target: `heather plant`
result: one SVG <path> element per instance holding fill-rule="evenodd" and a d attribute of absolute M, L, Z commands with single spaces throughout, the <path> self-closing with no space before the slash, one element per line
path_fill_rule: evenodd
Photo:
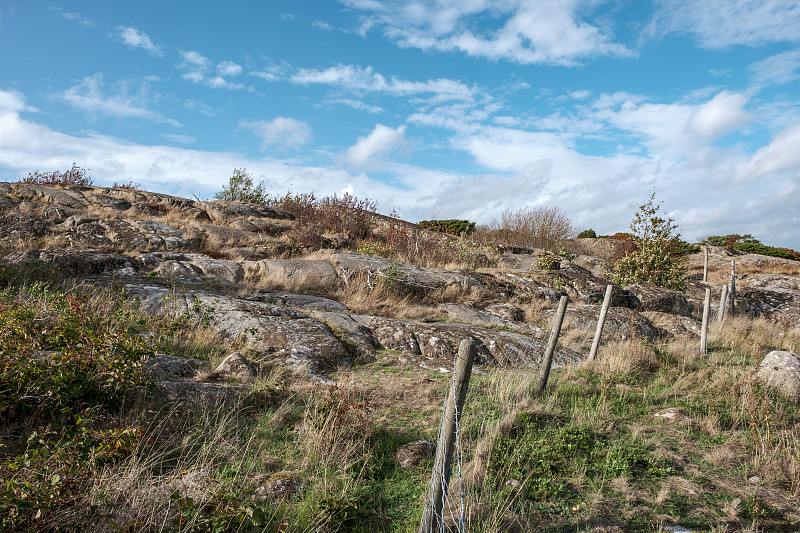
<path fill-rule="evenodd" d="M 477 223 L 461 219 L 448 219 L 446 220 L 424 220 L 417 223 L 421 227 L 434 231 L 446 233 L 456 236 L 469 235 L 473 233 Z"/>
<path fill-rule="evenodd" d="M 92 185 L 92 179 L 88 173 L 89 169 L 79 167 L 77 164 L 73 163 L 72 167 L 68 170 L 63 172 L 56 171 L 48 172 L 41 172 L 37 170 L 21 180 L 22 183 L 31 184 L 53 186 L 51 185 L 64 186 L 88 186 Z"/>
<path fill-rule="evenodd" d="M 615 263 L 612 276 L 614 281 L 621 285 L 640 283 L 659 286 L 675 290 L 683 290 L 685 286 L 686 270 L 677 251 L 680 235 L 673 233 L 677 226 L 671 218 L 658 215 L 661 205 L 655 203 L 655 193 L 651 193 L 648 203 L 640 206 L 631 223 L 630 227 L 635 249 L 620 259 Z"/>

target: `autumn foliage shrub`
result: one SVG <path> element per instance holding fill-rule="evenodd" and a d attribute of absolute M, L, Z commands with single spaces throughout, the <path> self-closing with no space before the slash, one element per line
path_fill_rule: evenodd
<path fill-rule="evenodd" d="M 54 186 L 52 185 L 63 186 L 87 186 L 92 185 L 92 179 L 88 173 L 88 169 L 82 168 L 73 163 L 72 167 L 68 170 L 63 172 L 56 171 L 48 172 L 41 172 L 37 170 L 21 180 L 21 183 Z"/>
<path fill-rule="evenodd" d="M 502 214 L 500 219 L 492 221 L 489 225 L 486 238 L 498 244 L 535 248 L 558 249 L 568 239 L 574 236 L 575 232 L 573 224 L 565 212 L 556 207 L 527 207 L 514 211 L 508 210 Z"/>

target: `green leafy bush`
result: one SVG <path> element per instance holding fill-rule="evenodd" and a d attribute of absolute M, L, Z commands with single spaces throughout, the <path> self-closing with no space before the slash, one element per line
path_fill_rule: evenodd
<path fill-rule="evenodd" d="M 596 232 L 592 229 L 587 229 L 578 233 L 577 238 L 595 238 L 597 237 Z"/>
<path fill-rule="evenodd" d="M 710 236 L 703 240 L 703 244 L 715 246 L 722 246 L 730 250 L 737 250 L 742 252 L 782 258 L 798 261 L 800 261 L 800 252 L 792 249 L 780 247 L 775 247 L 762 244 L 759 240 L 754 238 L 751 234 L 737 235 L 739 234 L 731 234 L 723 236 Z"/>
<path fill-rule="evenodd" d="M 654 203 L 655 193 L 653 193 L 647 203 L 640 206 L 630 225 L 632 240 L 636 248 L 617 261 L 614 266 L 613 281 L 623 286 L 637 283 L 654 285 L 681 291 L 685 288 L 686 270 L 679 253 L 679 234 L 672 234 L 677 227 L 671 218 L 664 218 L 658 214 L 661 206 Z"/>
<path fill-rule="evenodd" d="M 237 201 L 265 205 L 269 205 L 270 201 L 269 194 L 266 192 L 263 180 L 255 186 L 252 176 L 244 169 L 235 168 L 229 180 L 228 185 L 223 186 L 222 190 L 214 195 L 215 199 L 226 201 Z"/>
<path fill-rule="evenodd" d="M 424 220 L 419 222 L 418 225 L 424 228 L 457 236 L 468 235 L 474 232 L 477 223 L 461 219 L 448 219 L 446 220 Z"/>
<path fill-rule="evenodd" d="M 35 284 L 18 291 L 7 291 L 0 300 L 0 380 L 0 416 L 6 420 L 34 414 L 41 418 L 68 416 L 77 411 L 97 405 L 111 406 L 119 402 L 125 389 L 145 383 L 139 364 L 151 351 L 140 337 L 107 329 L 107 316 L 93 312 L 88 294 L 77 292 L 67 294 L 49 289 L 44 284 Z"/>

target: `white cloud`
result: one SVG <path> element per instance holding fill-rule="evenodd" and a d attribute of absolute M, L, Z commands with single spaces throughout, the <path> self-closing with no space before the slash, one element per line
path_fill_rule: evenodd
<path fill-rule="evenodd" d="M 432 93 L 435 101 L 460 100 L 472 101 L 475 90 L 456 80 L 441 78 L 418 82 L 395 78 L 387 79 L 382 75 L 373 71 L 372 67 L 363 67 L 351 65 L 339 65 L 324 70 L 314 69 L 301 69 L 291 76 L 290 81 L 294 83 L 305 85 L 310 84 L 322 84 L 338 86 L 353 91 L 360 91 L 379 92 L 397 96 L 419 95 Z"/>
<path fill-rule="evenodd" d="M 282 117 L 277 117 L 271 121 L 239 121 L 239 128 L 250 130 L 262 139 L 262 143 L 260 149 L 265 150 L 267 146 L 276 146 L 281 149 L 294 149 L 299 148 L 311 141 L 312 135 L 311 127 L 305 122 L 290 118 Z"/>
<path fill-rule="evenodd" d="M 175 143 L 184 144 L 190 144 L 195 142 L 196 138 L 190 135 L 176 134 L 162 134 L 161 137 L 168 141 Z"/>
<path fill-rule="evenodd" d="M 181 51 L 180 53 L 183 61 L 179 66 L 180 68 L 189 69 L 195 69 L 202 72 L 207 71 L 211 65 L 211 61 L 206 57 L 195 51 Z"/>
<path fill-rule="evenodd" d="M 243 69 L 242 66 L 231 61 L 223 61 L 218 63 L 216 68 L 217 72 L 220 76 L 237 76 L 241 74 Z"/>
<path fill-rule="evenodd" d="M 373 130 L 366 136 L 359 138 L 355 144 L 348 148 L 344 154 L 344 159 L 351 168 L 362 168 L 368 166 L 374 158 L 385 156 L 405 143 L 405 136 L 406 126 L 404 125 L 394 128 L 389 127 L 382 124 L 376 124 Z"/>
<path fill-rule="evenodd" d="M 312 28 L 319 30 L 326 31 L 331 31 L 335 29 L 332 25 L 324 21 L 318 20 L 314 20 L 312 23 Z"/>
<path fill-rule="evenodd" d="M 0 89 L 0 112 L 12 113 L 27 112 L 34 112 L 38 111 L 36 108 L 29 106 L 25 103 L 25 97 L 22 93 L 15 91 L 8 91 Z"/>
<path fill-rule="evenodd" d="M 119 26 L 117 29 L 120 37 L 124 43 L 132 48 L 141 48 L 156 56 L 162 56 L 163 54 L 162 50 L 156 45 L 153 42 L 148 35 L 132 27 Z"/>
<path fill-rule="evenodd" d="M 230 61 L 222 61 L 216 65 L 216 75 L 210 75 L 212 64 L 210 59 L 195 51 L 181 51 L 182 61 L 178 64 L 178 68 L 185 71 L 181 77 L 193 83 L 205 85 L 212 88 L 223 89 L 230 89 L 235 90 L 248 88 L 244 84 L 231 82 L 224 77 L 239 76 L 243 70 L 242 66 Z"/>
<path fill-rule="evenodd" d="M 325 100 L 333 104 L 343 105 L 358 110 L 365 111 L 371 114 L 378 114 L 384 111 L 383 107 L 368 104 L 360 100 L 349 99 L 345 98 L 338 98 L 340 99 Z"/>
<path fill-rule="evenodd" d="M 214 109 L 210 106 L 204 103 L 193 100 L 187 100 L 184 104 L 185 108 L 195 111 L 210 117 L 216 114 Z"/>
<path fill-rule="evenodd" d="M 57 98 L 66 102 L 74 107 L 93 114 L 100 114 L 123 118 L 136 118 L 171 124 L 175 126 L 180 125 L 176 121 L 165 117 L 160 113 L 147 108 L 145 104 L 147 99 L 148 83 L 146 82 L 141 85 L 138 92 L 129 96 L 130 82 L 123 82 L 117 85 L 117 94 L 105 94 L 103 77 L 100 72 L 83 79 L 80 83 L 56 95 Z"/>
<path fill-rule="evenodd" d="M 750 155 L 741 150 L 713 150 L 702 168 L 662 151 L 639 156 L 621 153 L 603 156 L 586 156 L 570 144 L 570 137 L 551 132 L 490 128 L 474 132 L 455 132 L 451 145 L 487 167 L 486 173 L 443 171 L 382 160 L 379 167 L 384 180 L 372 179 L 366 171 L 344 169 L 347 159 L 331 159 L 330 165 L 308 165 L 296 160 L 267 157 L 249 158 L 240 154 L 186 149 L 180 146 L 142 145 L 102 135 L 68 135 L 22 117 L 34 110 L 19 92 L 0 90 L 0 169 L 6 176 L 33 170 L 67 169 L 73 162 L 90 169 L 98 184 L 133 181 L 148 189 L 175 195 L 207 197 L 220 189 L 234 168 L 245 168 L 274 191 L 313 191 L 320 195 L 352 190 L 355 196 L 379 199 L 383 213 L 395 209 L 411 220 L 430 218 L 433 211 L 441 218 L 465 218 L 486 223 L 506 209 L 541 204 L 560 206 L 583 226 L 604 234 L 626 229 L 633 213 L 655 187 L 658 198 L 675 218 L 684 237 L 690 240 L 721 233 L 752 233 L 769 244 L 800 248 L 800 210 L 800 121 L 779 132 L 770 143 Z M 365 161 L 368 166 L 403 146 L 406 131 L 386 126 L 382 138 L 378 126 L 352 146 L 354 162 Z M 645 117 L 673 112 L 672 106 L 649 110 L 641 96 L 603 95 L 594 102 L 613 105 L 586 108 L 586 112 L 607 113 L 604 124 L 610 129 L 624 106 L 631 114 L 646 108 L 638 118 L 627 117 L 641 131 Z M 688 117 L 705 102 L 676 108 Z M 244 122 L 242 127 L 258 131 L 259 122 Z"/>
<path fill-rule="evenodd" d="M 744 110 L 747 99 L 746 95 L 722 91 L 707 102 L 699 106 L 688 119 L 687 126 L 688 131 L 707 141 L 712 141 L 747 124 L 753 116 Z"/>
<path fill-rule="evenodd" d="M 90 18 L 85 16 L 78 13 L 70 12 L 65 12 L 58 9 L 60 16 L 65 19 L 78 24 L 85 27 L 94 27 L 94 21 Z"/>
<path fill-rule="evenodd" d="M 748 69 L 753 72 L 756 84 L 760 85 L 764 85 L 772 83 L 777 84 L 783 84 L 791 82 L 800 78 L 800 49 L 796 49 L 782 52 L 750 65 Z"/>
<path fill-rule="evenodd" d="M 598 6 L 597 2 L 587 5 L 579 0 L 508 0 L 500 3 L 487 0 L 423 0 L 411 3 L 395 0 L 381 3 L 358 0 L 343 0 L 346 5 L 361 14 L 362 35 L 373 28 L 381 28 L 386 36 L 403 47 L 419 48 L 423 50 L 460 51 L 472 56 L 528 64 L 574 65 L 587 58 L 601 56 L 629 57 L 636 54 L 622 44 L 613 42 L 613 34 L 610 28 L 581 19 L 578 15 Z M 502 25 L 496 30 L 480 31 L 474 29 L 482 24 L 495 28 L 499 18 Z"/>
<path fill-rule="evenodd" d="M 747 163 L 741 166 L 738 175 L 738 179 L 751 181 L 773 173 L 790 173 L 795 183 L 800 182 L 800 123 L 797 123 L 778 133 L 770 143 L 757 151 Z"/>
<path fill-rule="evenodd" d="M 761 46 L 768 43 L 800 41 L 800 4 L 795 0 L 660 0 L 658 10 L 647 33 L 660 34 L 675 32 L 693 34 L 703 46 L 710 48 L 722 48 L 734 45 Z"/>

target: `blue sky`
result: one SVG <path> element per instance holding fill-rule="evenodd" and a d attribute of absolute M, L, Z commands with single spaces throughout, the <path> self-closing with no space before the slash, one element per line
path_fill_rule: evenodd
<path fill-rule="evenodd" d="M 287 192 L 348 193 L 377 200 L 383 212 L 397 211 L 406 219 L 464 218 L 485 224 L 506 210 L 542 205 L 560 207 L 581 227 L 607 233 L 626 230 L 635 209 L 653 193 L 690 241 L 714 234 L 750 233 L 770 244 L 800 249 L 800 4 L 795 0 L 494 0 L 382 1 L 376 0 L 233 2 L 48 2 L 4 0 L 0 6 L 0 179 L 15 179 L 34 170 L 66 170 L 74 162 L 89 169 L 97 185 L 134 181 L 149 190 L 205 199 L 221 188 L 235 168 L 245 168 L 277 195 Z"/>

